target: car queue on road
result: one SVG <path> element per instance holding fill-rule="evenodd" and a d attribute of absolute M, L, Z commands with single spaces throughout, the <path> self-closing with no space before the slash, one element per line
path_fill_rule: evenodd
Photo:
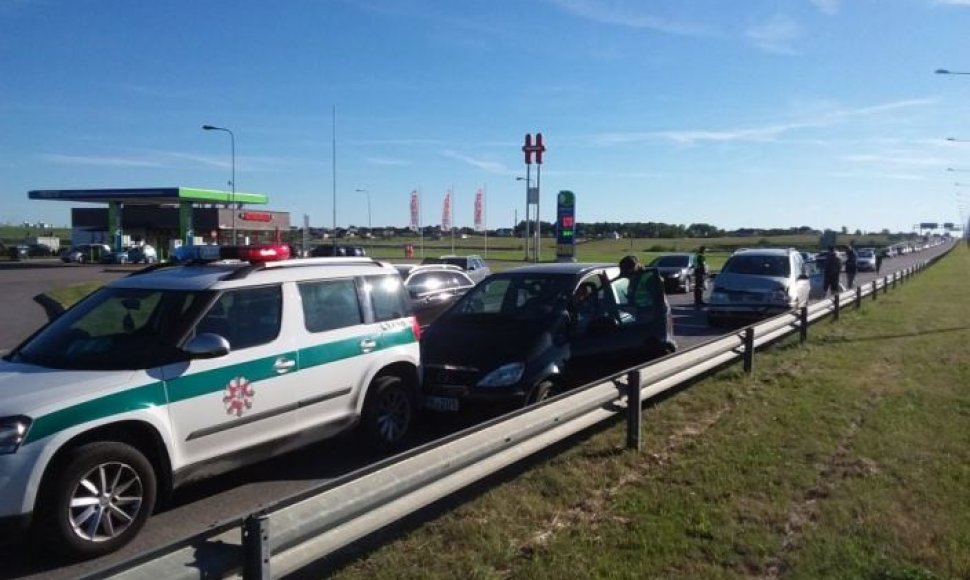
<path fill-rule="evenodd" d="M 642 268 L 635 281 L 611 264 L 540 264 L 500 272 L 454 292 L 453 304 L 424 326 L 413 316 L 415 296 L 406 291 L 406 279 L 432 267 L 395 269 L 368 258 L 330 258 L 278 261 L 280 254 L 246 250 L 184 265 L 156 265 L 107 285 L 8 354 L 0 365 L 0 462 L 9 476 L 0 486 L 0 524 L 38 530 L 58 551 L 84 558 L 111 552 L 132 539 L 152 511 L 155 498 L 173 486 L 213 473 L 213 463 L 228 469 L 256 459 L 291 449 L 298 444 L 358 428 L 368 441 L 385 450 L 400 449 L 417 420 L 418 405 L 450 413 L 485 403 L 529 404 L 620 369 L 649 361 L 676 349 L 671 309 L 660 268 Z M 714 279 L 705 312 L 765 316 L 806 303 L 807 265 L 793 250 L 746 250 L 733 255 Z M 772 287 L 744 288 L 742 276 L 770 277 Z M 460 268 L 438 268 L 460 280 Z M 48 382 L 24 388 L 29 381 L 47 377 Z M 291 384 L 291 389 L 266 388 L 275 383 Z M 769 310 L 759 301 L 778 298 Z"/>

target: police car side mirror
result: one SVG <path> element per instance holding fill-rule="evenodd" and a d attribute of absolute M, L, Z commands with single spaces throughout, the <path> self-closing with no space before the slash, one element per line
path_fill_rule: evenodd
<path fill-rule="evenodd" d="M 227 339 L 219 335 L 211 333 L 200 333 L 189 341 L 183 349 L 192 359 L 202 359 L 215 358 L 227 355 L 230 351 L 230 345 Z"/>

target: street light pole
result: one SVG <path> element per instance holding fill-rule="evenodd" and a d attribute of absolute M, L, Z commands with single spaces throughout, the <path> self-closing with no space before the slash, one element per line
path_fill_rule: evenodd
<path fill-rule="evenodd" d="M 516 181 L 525 181 L 527 185 L 525 224 L 524 238 L 525 242 L 525 261 L 528 262 L 530 258 L 530 247 L 532 238 L 530 232 L 529 192 L 532 182 L 530 172 L 526 177 L 517 176 Z M 527 164 L 527 172 L 529 172 L 531 166 Z"/>
<path fill-rule="evenodd" d="M 365 189 L 356 189 L 355 192 L 362 192 L 366 194 L 367 198 L 368 222 L 368 235 L 372 237 L 371 207 L 371 203 L 370 194 L 369 190 Z"/>
<path fill-rule="evenodd" d="M 232 210 L 232 245 L 237 245 L 236 214 L 235 183 L 235 147 L 234 134 L 230 129 L 211 125 L 203 125 L 202 129 L 208 131 L 221 131 L 229 134 L 231 142 L 231 186 L 230 203 Z"/>

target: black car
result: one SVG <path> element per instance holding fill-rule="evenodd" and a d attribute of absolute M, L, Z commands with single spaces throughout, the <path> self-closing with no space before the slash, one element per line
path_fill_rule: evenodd
<path fill-rule="evenodd" d="M 694 285 L 694 270 L 696 266 L 696 259 L 695 254 L 689 253 L 665 254 L 654 259 L 648 266 L 658 268 L 663 278 L 668 291 L 680 291 L 686 293 L 690 293 Z"/>
<path fill-rule="evenodd" d="M 412 312 L 423 330 L 446 309 L 476 284 L 458 266 L 440 265 L 395 265 L 404 282 L 410 299 Z"/>
<path fill-rule="evenodd" d="M 430 409 L 452 411 L 478 403 L 531 404 L 551 395 L 675 350 L 670 312 L 659 271 L 649 268 L 644 269 L 634 289 L 635 299 L 626 295 L 631 280 L 619 277 L 619 268 L 605 264 L 558 263 L 528 266 L 492 275 L 477 285 L 437 319 L 422 336 L 422 360 L 424 368 L 424 405 Z"/>
<path fill-rule="evenodd" d="M 331 244 L 322 244 L 313 248 L 310 252 L 310 257 L 362 257 L 367 256 L 366 249 L 360 246 L 341 245 L 335 246 Z"/>

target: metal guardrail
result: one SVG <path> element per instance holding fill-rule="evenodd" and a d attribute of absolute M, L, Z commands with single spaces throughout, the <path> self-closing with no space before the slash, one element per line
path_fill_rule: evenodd
<path fill-rule="evenodd" d="M 640 413 L 635 411 L 643 401 L 742 358 L 746 372 L 752 370 L 754 353 L 759 348 L 799 331 L 803 342 L 810 324 L 828 316 L 838 317 L 842 309 L 858 306 L 866 298 L 873 299 L 935 262 L 942 255 L 792 312 L 786 313 L 587 386 L 393 457 L 263 510 L 100 571 L 87 578 L 154 579 L 183 579 L 233 577 L 254 578 L 282 577 L 320 561 L 344 547 L 502 469 L 605 420 L 626 412 L 629 418 L 628 445 L 639 448 Z M 628 411 L 627 400 L 634 403 Z"/>

